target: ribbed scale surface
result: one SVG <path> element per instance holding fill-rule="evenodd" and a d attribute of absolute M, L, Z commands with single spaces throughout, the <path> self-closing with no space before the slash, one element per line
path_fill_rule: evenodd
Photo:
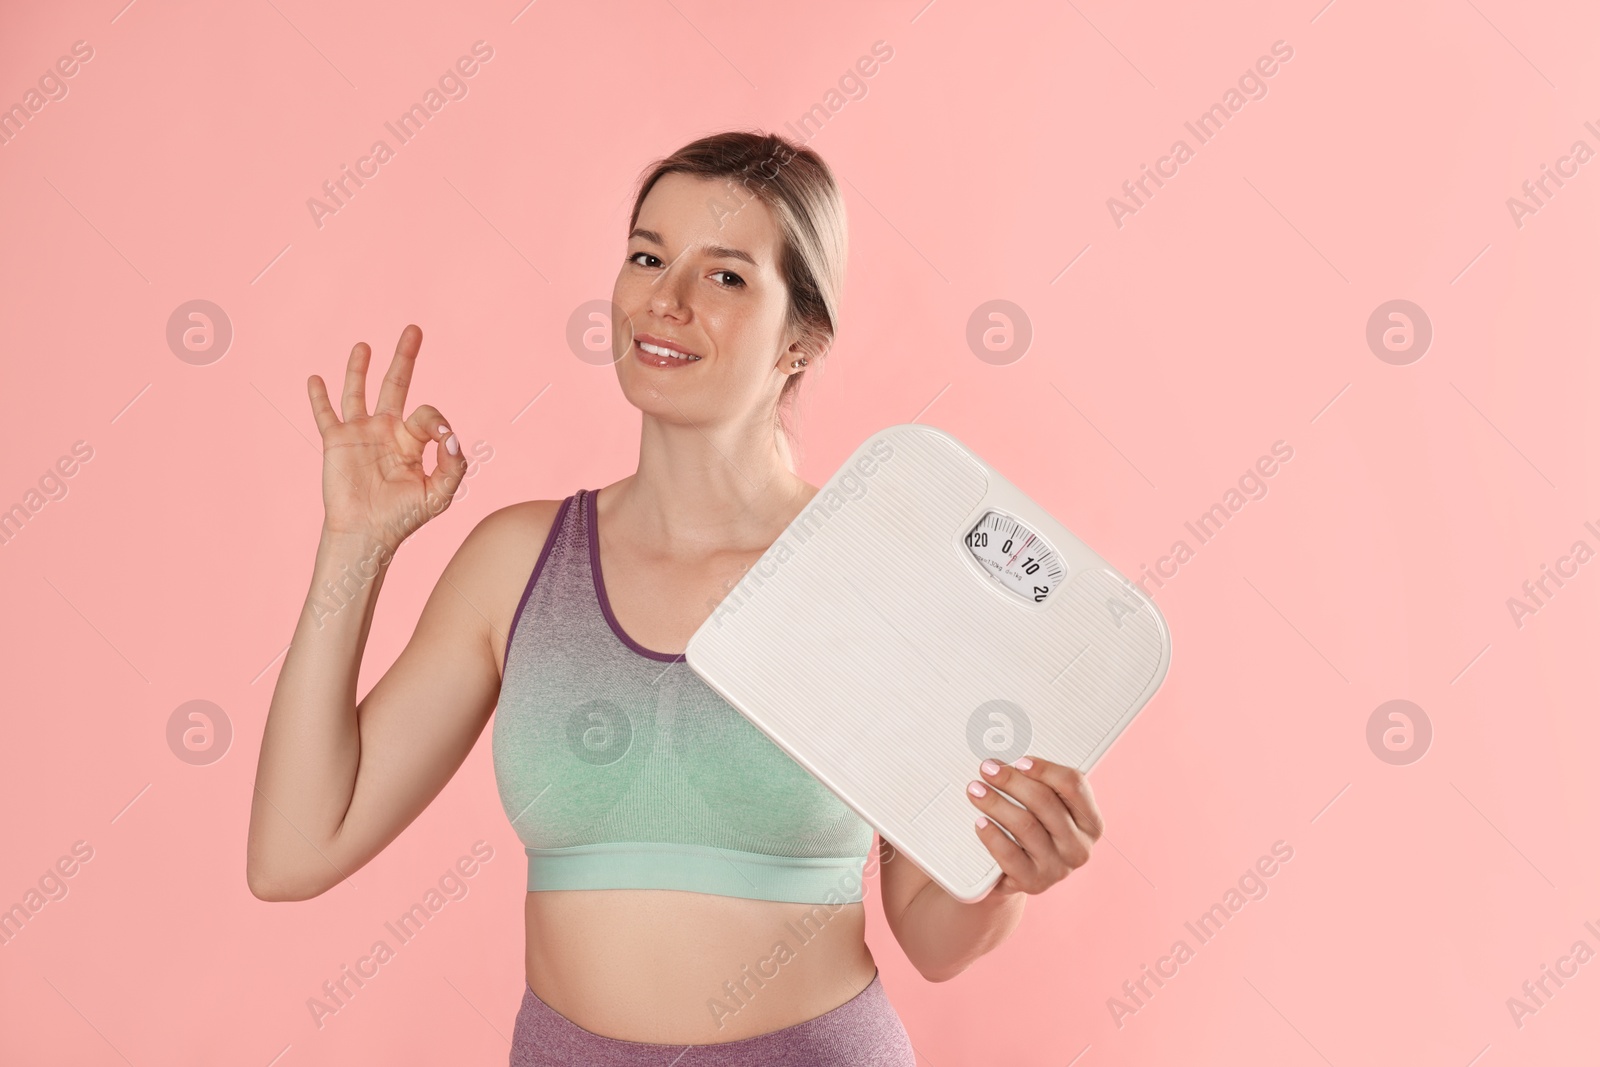
<path fill-rule="evenodd" d="M 763 724 L 784 747 L 806 737 L 814 772 L 854 800 L 875 826 L 912 828 L 906 847 L 955 873 L 964 884 L 980 882 L 994 860 L 969 828 L 975 812 L 963 791 L 980 761 L 966 741 L 972 712 L 993 699 L 1011 700 L 1025 711 L 1034 734 L 1026 750 L 1085 769 L 1160 666 L 1164 644 L 1155 614 L 1124 589 L 1121 576 L 1099 569 L 1081 571 L 1039 611 L 1007 605 L 964 565 L 950 541 L 985 495 L 988 472 L 934 433 L 896 438 L 890 470 L 863 479 L 860 495 L 829 514 L 825 488 L 812 503 L 813 523 L 797 522 L 730 593 L 723 610 L 695 635 L 688 652 L 697 670 L 760 710 Z M 847 731 L 836 730 L 840 709 L 817 707 L 798 695 L 804 675 L 826 669 L 837 691 L 848 695 Z M 779 562 L 779 546 L 790 536 L 798 548 L 825 524 L 829 536 Z M 1106 639 L 1110 598 L 1127 608 L 1115 641 Z M 794 654 L 779 658 L 750 649 L 772 644 L 781 633 Z M 733 617 L 739 619 L 740 640 L 721 639 Z M 928 742 L 940 731 L 954 734 L 959 744 Z M 1001 689 L 981 680 L 998 673 L 1007 680 Z"/>
<path fill-rule="evenodd" d="M 596 580 L 592 493 L 582 490 L 567 499 L 537 564 L 512 632 L 492 737 L 493 758 L 500 799 L 529 855 L 529 889 L 669 888 L 765 899 L 826 902 L 828 886 L 844 886 L 831 900 L 860 899 L 860 873 L 872 840 L 872 828 L 706 685 L 680 658 L 655 659 L 628 646 L 607 617 Z"/>

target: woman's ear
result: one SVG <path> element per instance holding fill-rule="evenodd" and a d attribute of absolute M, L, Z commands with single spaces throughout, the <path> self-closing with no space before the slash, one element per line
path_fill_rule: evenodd
<path fill-rule="evenodd" d="M 789 346 L 786 358 L 786 363 L 796 358 L 806 358 L 813 363 L 821 359 L 831 347 L 831 338 L 814 331 L 807 331 Z"/>

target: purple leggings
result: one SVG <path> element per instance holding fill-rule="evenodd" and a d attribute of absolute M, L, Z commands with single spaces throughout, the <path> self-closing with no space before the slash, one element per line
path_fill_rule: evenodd
<path fill-rule="evenodd" d="M 915 1055 L 907 1034 L 876 973 L 869 985 L 849 1001 L 817 1017 L 775 1031 L 740 1040 L 702 1045 L 674 1045 L 635 1042 L 601 1036 L 579 1026 L 543 1002 L 528 986 L 516 1018 L 509 1067 L 757 1067 L 916 1067 Z"/>

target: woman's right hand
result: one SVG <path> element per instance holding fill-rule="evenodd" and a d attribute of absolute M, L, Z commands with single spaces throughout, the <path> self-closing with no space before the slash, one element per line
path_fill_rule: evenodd
<path fill-rule="evenodd" d="M 342 397 L 342 421 L 332 408 L 324 382 L 315 374 L 307 382 L 314 417 L 323 441 L 324 529 L 326 533 L 359 535 L 381 542 L 392 553 L 415 529 L 447 508 L 468 467 L 459 442 L 438 410 L 429 404 L 418 405 L 409 418 L 403 418 L 405 400 L 423 334 L 414 323 L 403 330 L 372 414 L 366 412 L 365 383 L 371 352 L 366 342 L 358 342 L 350 352 Z M 422 462 L 425 445 L 431 440 L 438 444 L 433 473 L 425 473 Z"/>

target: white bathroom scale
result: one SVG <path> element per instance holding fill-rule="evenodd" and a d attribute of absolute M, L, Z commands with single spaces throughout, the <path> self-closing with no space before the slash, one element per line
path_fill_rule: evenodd
<path fill-rule="evenodd" d="M 860 446 L 748 571 L 689 640 L 684 657 L 694 672 L 951 895 L 968 903 L 983 898 L 1003 873 L 973 828 L 978 811 L 964 793 L 984 757 L 1009 762 L 1027 753 L 1088 771 L 1163 683 L 1172 648 L 1165 620 L 1149 598 L 1069 530 L 949 433 L 914 423 L 879 431 Z"/>

